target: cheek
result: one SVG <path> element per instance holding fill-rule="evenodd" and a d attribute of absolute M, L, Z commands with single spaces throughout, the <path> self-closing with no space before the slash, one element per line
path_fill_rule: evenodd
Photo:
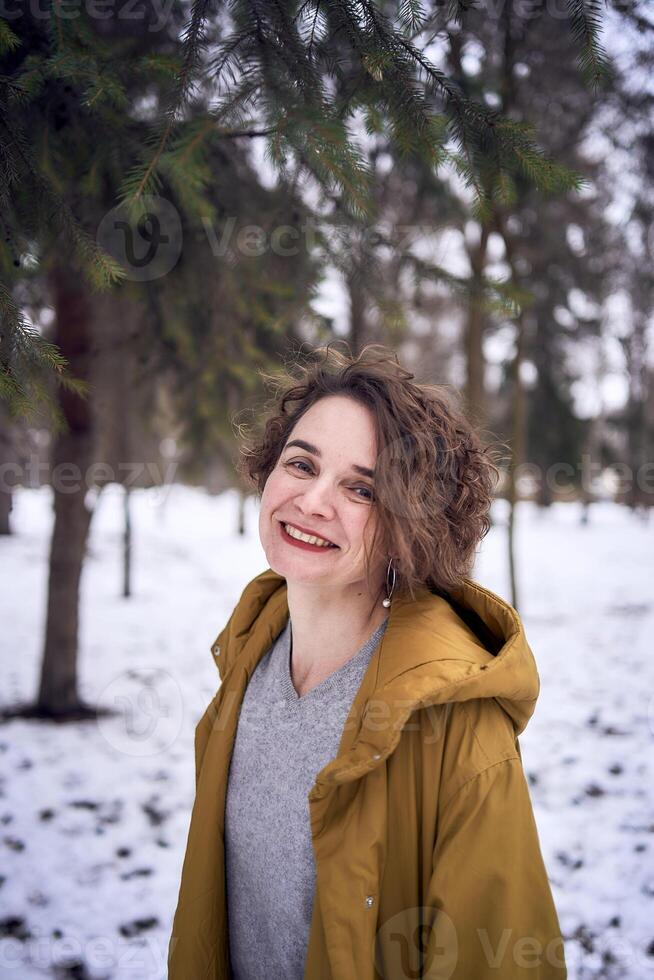
<path fill-rule="evenodd" d="M 376 524 L 375 516 L 366 511 L 362 514 L 355 513 L 351 516 L 349 533 L 352 541 L 356 540 L 362 553 L 365 545 L 370 548 L 375 530 Z"/>
<path fill-rule="evenodd" d="M 284 480 L 284 475 L 277 470 L 273 470 L 267 480 L 262 493 L 260 509 L 262 513 L 270 514 L 278 507 L 284 496 L 283 488 Z"/>

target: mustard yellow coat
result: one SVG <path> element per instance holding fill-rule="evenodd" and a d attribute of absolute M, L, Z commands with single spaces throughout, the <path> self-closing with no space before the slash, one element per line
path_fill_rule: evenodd
<path fill-rule="evenodd" d="M 469 579 L 448 600 L 424 590 L 414 599 L 394 598 L 386 631 L 371 660 L 346 721 L 337 756 L 318 773 L 308 798 L 316 871 L 316 885 L 304 980 L 564 980 L 567 975 L 559 924 L 543 860 L 517 738 L 532 715 L 541 682 L 517 612 L 502 599 Z M 197 726 L 195 737 L 196 792 L 168 954 L 169 980 L 228 980 L 230 973 L 224 876 L 224 812 L 228 771 L 241 703 L 250 675 L 282 629 L 288 615 L 285 580 L 269 569 L 250 582 L 212 649 L 221 679 L 220 688 Z"/>

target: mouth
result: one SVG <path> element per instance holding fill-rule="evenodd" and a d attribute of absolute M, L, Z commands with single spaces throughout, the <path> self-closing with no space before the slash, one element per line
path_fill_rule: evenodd
<path fill-rule="evenodd" d="M 336 544 L 306 529 L 302 529 L 290 523 L 280 521 L 279 524 L 281 534 L 284 540 L 291 545 L 318 553 L 319 552 L 326 552 L 339 548 Z"/>

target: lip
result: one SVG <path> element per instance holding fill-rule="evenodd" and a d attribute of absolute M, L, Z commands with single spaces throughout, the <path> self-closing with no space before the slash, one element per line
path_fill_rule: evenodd
<path fill-rule="evenodd" d="M 284 521 L 280 520 L 279 524 L 290 524 L 304 534 L 313 534 L 314 537 L 318 538 L 322 538 L 323 541 L 327 541 L 331 544 L 338 546 L 331 538 L 326 538 L 324 534 L 322 534 L 318 531 L 313 531 L 308 527 L 304 527 L 300 524 L 296 524 L 295 521 Z"/>

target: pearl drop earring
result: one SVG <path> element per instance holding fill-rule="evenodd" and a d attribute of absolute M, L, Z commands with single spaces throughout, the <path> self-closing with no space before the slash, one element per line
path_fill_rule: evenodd
<path fill-rule="evenodd" d="M 391 601 L 396 582 L 396 570 L 392 563 L 392 556 L 389 560 L 386 577 L 386 589 L 387 595 L 382 601 L 383 607 L 388 608 L 391 606 Z"/>

